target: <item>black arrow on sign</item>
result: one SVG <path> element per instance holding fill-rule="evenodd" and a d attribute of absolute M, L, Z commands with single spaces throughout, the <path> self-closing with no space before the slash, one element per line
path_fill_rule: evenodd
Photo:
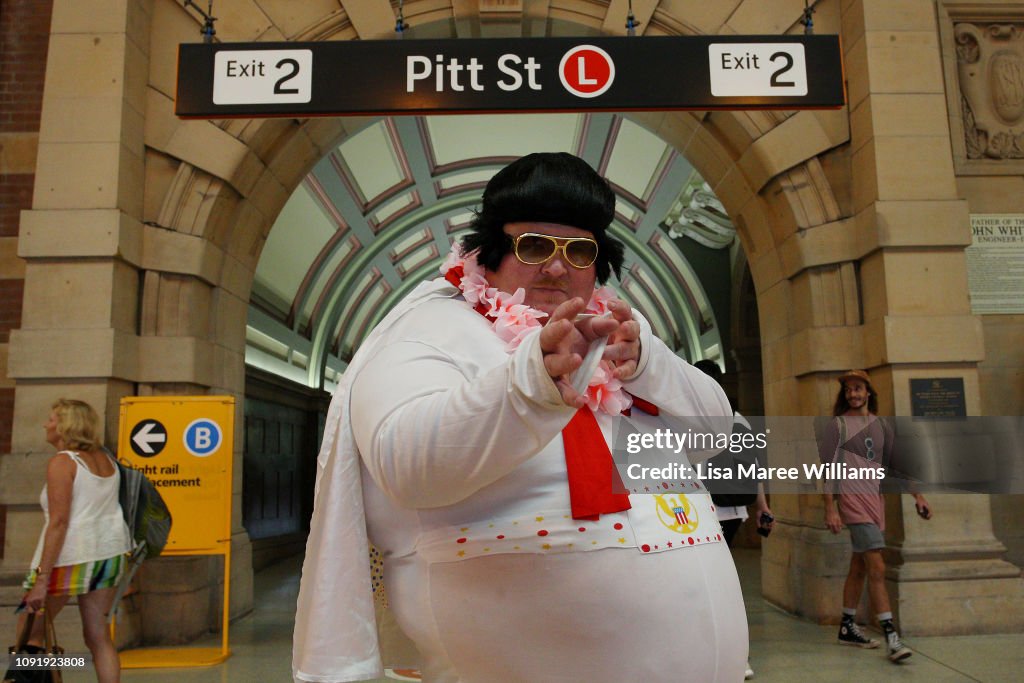
<path fill-rule="evenodd" d="M 130 444 L 133 451 L 141 457 L 153 457 L 162 451 L 167 441 L 167 432 L 165 427 L 159 422 L 155 420 L 144 420 L 135 426 L 132 430 L 130 438 Z"/>

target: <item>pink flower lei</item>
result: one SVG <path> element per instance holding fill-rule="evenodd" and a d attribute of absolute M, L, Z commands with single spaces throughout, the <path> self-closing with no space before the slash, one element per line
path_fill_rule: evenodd
<path fill-rule="evenodd" d="M 519 287 L 513 295 L 489 286 L 484 268 L 477 263 L 475 252 L 463 254 L 457 241 L 439 270 L 441 274 L 461 291 L 466 301 L 491 321 L 495 333 L 505 344 L 505 351 L 511 354 L 531 331 L 542 326 L 542 320 L 547 314 L 524 304 L 525 290 Z M 593 411 L 599 410 L 613 416 L 618 415 L 631 406 L 632 397 L 623 390 L 621 381 L 613 376 L 611 364 L 602 360 L 590 381 L 586 395 L 587 405 Z M 602 315 L 610 311 L 606 303 L 616 296 L 611 289 L 603 286 L 594 290 L 585 312 L 591 314 Z"/>

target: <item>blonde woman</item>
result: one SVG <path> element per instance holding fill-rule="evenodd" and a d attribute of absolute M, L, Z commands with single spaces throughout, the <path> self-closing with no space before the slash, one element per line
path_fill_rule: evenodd
<path fill-rule="evenodd" d="M 40 498 L 46 522 L 37 546 L 30 571 L 24 584 L 28 592 L 23 601 L 26 612 L 34 613 L 48 611 L 53 619 L 72 596 L 77 596 L 85 643 L 91 652 L 99 683 L 115 683 L 120 677 L 119 659 L 104 619 L 126 565 L 125 554 L 130 548 L 129 532 L 122 515 L 118 495 L 120 476 L 116 466 L 102 449 L 98 414 L 89 404 L 77 400 L 59 399 L 53 405 L 45 425 L 46 439 L 58 452 L 50 458 L 47 468 L 47 479 Z M 36 618 L 29 644 L 38 646 L 43 644 L 43 619 Z M 26 617 L 22 614 L 19 621 L 19 633 Z"/>

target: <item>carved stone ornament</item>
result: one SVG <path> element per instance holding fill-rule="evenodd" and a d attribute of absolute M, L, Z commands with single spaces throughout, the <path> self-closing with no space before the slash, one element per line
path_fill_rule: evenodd
<path fill-rule="evenodd" d="M 990 159 L 999 160 L 1024 159 L 1024 25 L 1005 23 L 974 23 L 964 22 L 954 24 L 954 32 L 966 154 L 968 159 Z"/>

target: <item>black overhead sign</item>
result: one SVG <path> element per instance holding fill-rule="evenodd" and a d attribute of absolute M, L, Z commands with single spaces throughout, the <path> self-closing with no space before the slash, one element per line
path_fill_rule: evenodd
<path fill-rule="evenodd" d="M 846 102 L 839 38 L 831 35 L 775 35 L 769 36 L 622 37 L 346 41 L 291 43 L 184 44 L 180 46 L 176 106 L 177 116 L 196 118 L 494 112 L 839 108 Z"/>

